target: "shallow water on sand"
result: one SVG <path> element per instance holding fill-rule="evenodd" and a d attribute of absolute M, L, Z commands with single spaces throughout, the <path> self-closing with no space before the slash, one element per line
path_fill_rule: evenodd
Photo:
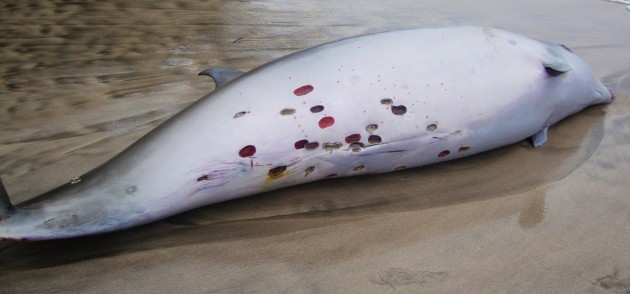
<path fill-rule="evenodd" d="M 212 82 L 195 74 L 213 65 L 248 70 L 279 57 L 313 45 L 358 34 L 404 28 L 471 24 L 498 27 L 539 39 L 566 44 L 589 63 L 595 72 L 618 96 L 612 104 L 587 109 L 551 128 L 549 143 L 534 151 L 526 141 L 462 160 L 388 174 L 322 181 L 198 209 L 151 225 L 112 234 L 69 240 L 23 243 L 0 247 L 0 288 L 12 292 L 122 291 L 141 288 L 148 292 L 253 292 L 550 292 L 626 293 L 630 288 L 630 181 L 630 58 L 630 16 L 623 5 L 593 0 L 572 1 L 570 6 L 561 1 L 478 1 L 464 5 L 459 1 L 398 1 L 380 3 L 369 1 L 316 2 L 252 1 L 101 2 L 5 1 L 0 8 L 0 172 L 12 200 L 19 204 L 99 165 L 169 117 L 213 89 Z"/>

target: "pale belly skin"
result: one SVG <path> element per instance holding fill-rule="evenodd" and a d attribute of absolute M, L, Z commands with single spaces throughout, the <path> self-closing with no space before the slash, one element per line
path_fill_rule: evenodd
<path fill-rule="evenodd" d="M 388 172 L 460 158 L 526 139 L 558 121 L 592 104 L 609 102 L 613 95 L 593 77 L 585 63 L 560 45 L 545 43 L 500 30 L 474 27 L 406 30 L 357 37 L 327 44 L 297 53 L 258 68 L 217 89 L 160 126 L 107 163 L 75 181 L 22 204 L 15 209 L 6 208 L 0 221 L 0 237 L 11 240 L 29 240 L 62 238 L 113 231 L 161 219 L 193 208 L 280 188 L 328 178 Z"/>

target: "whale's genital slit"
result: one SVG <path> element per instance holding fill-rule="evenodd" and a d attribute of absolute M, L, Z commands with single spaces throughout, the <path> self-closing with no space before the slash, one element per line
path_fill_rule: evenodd
<path fill-rule="evenodd" d="M 441 151 L 438 155 L 438 156 L 436 157 L 441 158 L 448 156 L 450 153 L 450 151 L 449 150 L 443 150 L 445 151 Z"/>

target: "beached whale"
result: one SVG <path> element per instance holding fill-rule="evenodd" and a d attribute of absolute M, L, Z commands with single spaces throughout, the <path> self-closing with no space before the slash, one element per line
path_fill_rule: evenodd
<path fill-rule="evenodd" d="M 455 27 L 391 31 L 351 38 L 322 45 L 287 56 L 246 73 L 229 69 L 212 69 L 202 72 L 215 80 L 217 89 L 167 121 L 102 166 L 60 187 L 16 206 L 11 205 L 6 192 L 0 184 L 0 237 L 4 240 L 35 240 L 71 237 L 119 230 L 162 219 L 197 207 L 293 185 L 329 178 L 388 172 L 460 158 L 516 142 L 531 137 L 535 148 L 546 141 L 547 128 L 558 121 L 591 105 L 612 101 L 612 93 L 594 77 L 585 62 L 563 45 L 541 42 L 502 30 L 478 27 Z"/>

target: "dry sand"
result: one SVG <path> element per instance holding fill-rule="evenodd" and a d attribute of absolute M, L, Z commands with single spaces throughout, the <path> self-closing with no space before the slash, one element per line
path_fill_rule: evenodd
<path fill-rule="evenodd" d="M 0 21 L 0 173 L 14 202 L 29 199 L 99 165 L 170 116 L 213 89 L 212 83 L 195 75 L 210 65 L 248 70 L 276 58 L 316 44 L 357 34 L 401 28 L 470 24 L 491 26 L 518 32 L 534 38 L 566 44 L 586 60 L 619 97 L 610 105 L 591 108 L 560 123 L 551 130 L 549 143 L 536 151 L 524 142 L 462 160 L 389 174 L 322 181 L 202 208 L 153 224 L 112 234 L 68 240 L 0 245 L 0 292 L 289 292 L 414 293 L 463 292 L 630 293 L 630 284 L 630 84 L 630 15 L 623 5 L 597 0 L 556 1 L 443 1 L 308 1 L 299 2 L 270 1 L 181 1 L 165 3 L 156 1 L 102 2 L 4 1 Z"/>

